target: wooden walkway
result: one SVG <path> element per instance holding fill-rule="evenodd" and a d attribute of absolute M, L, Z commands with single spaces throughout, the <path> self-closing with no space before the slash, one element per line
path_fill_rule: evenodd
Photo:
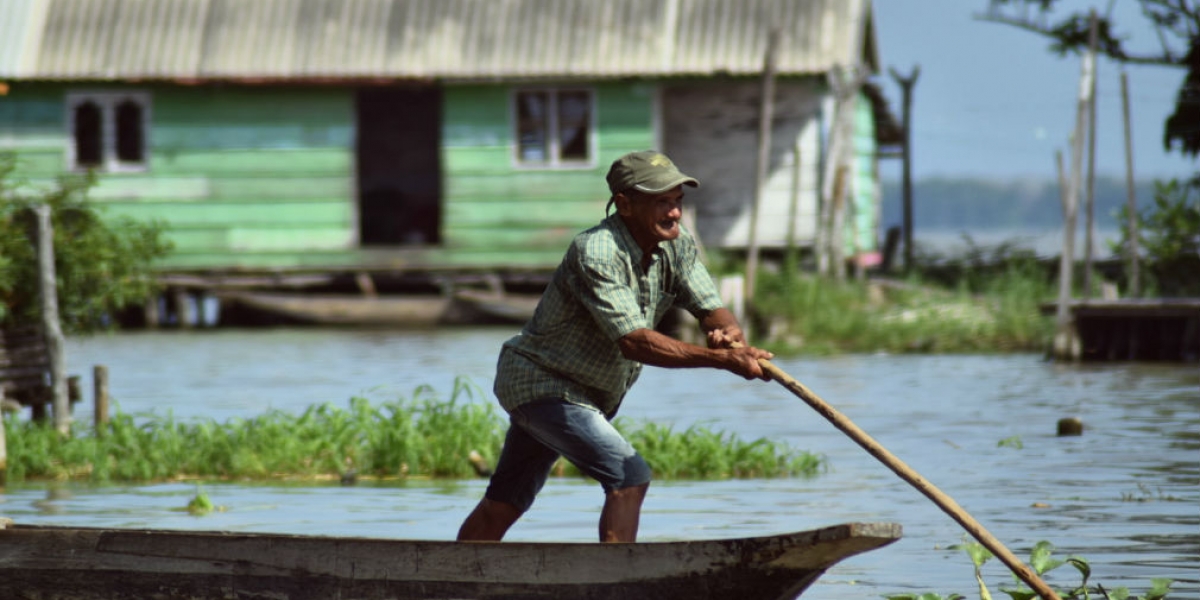
<path fill-rule="evenodd" d="M 1095 361 L 1169 361 L 1192 362 L 1200 360 L 1200 298 L 1158 298 L 1160 299 L 1075 300 L 1069 305 L 1079 350 L 1076 359 Z M 1046 303 L 1041 306 L 1043 314 L 1053 315 L 1056 311 L 1056 303 Z"/>

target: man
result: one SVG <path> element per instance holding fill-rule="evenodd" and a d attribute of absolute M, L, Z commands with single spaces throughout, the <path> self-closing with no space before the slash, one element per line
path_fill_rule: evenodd
<path fill-rule="evenodd" d="M 708 367 L 727 370 L 749 379 L 767 379 L 757 360 L 774 356 L 766 351 L 748 346 L 735 316 L 722 305 L 710 276 L 698 259 L 694 238 L 680 226 L 685 185 L 696 187 L 699 181 L 682 173 L 665 155 L 651 150 L 626 154 L 612 163 L 607 179 L 616 213 L 574 238 L 533 316 L 520 333 L 504 343 L 498 362 L 494 391 L 511 422 L 500 458 L 483 499 L 461 525 L 458 540 L 499 540 L 530 506 L 560 454 L 600 483 L 607 497 L 599 521 L 600 542 L 636 542 L 640 510 L 652 475 L 646 463 L 610 423 L 643 364 L 672 368 Z M 654 328 L 673 305 L 695 314 L 706 335 L 707 347 L 688 344 L 657 332 Z"/>

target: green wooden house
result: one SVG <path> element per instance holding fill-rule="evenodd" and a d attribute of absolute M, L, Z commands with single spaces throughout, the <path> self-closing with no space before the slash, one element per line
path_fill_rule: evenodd
<path fill-rule="evenodd" d="M 758 244 L 766 250 L 813 244 L 821 204 L 828 195 L 828 157 L 835 106 L 829 77 L 844 72 L 877 73 L 880 67 L 870 0 L 5 0 L 0 6 L 0 150 L 18 153 L 21 175 L 34 181 L 92 168 L 101 176 L 90 197 L 113 213 L 167 221 L 176 251 L 160 265 L 165 274 L 219 277 L 240 273 L 401 272 L 499 273 L 553 269 L 572 235 L 602 219 L 607 198 L 603 177 L 612 159 L 627 151 L 660 147 L 703 184 L 688 196 L 695 228 L 706 247 L 736 249 L 746 247 L 754 188 L 761 75 L 770 27 L 780 26 L 775 107 L 767 185 L 759 217 Z M 864 253 L 878 248 L 880 194 L 876 166 L 881 146 L 900 141 L 880 92 L 869 82 L 855 94 L 847 248 Z"/>

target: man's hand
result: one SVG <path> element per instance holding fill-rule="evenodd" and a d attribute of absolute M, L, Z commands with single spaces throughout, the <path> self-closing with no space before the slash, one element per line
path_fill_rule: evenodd
<path fill-rule="evenodd" d="M 770 380 L 769 374 L 762 369 L 759 359 L 770 359 L 774 357 L 773 353 L 766 350 L 744 345 L 740 341 L 729 346 L 728 350 L 731 362 L 727 369 L 748 379 L 760 379 L 766 381 Z"/>
<path fill-rule="evenodd" d="M 735 324 L 731 324 L 707 332 L 707 343 L 709 348 L 730 348 L 734 344 L 747 345 L 744 337 L 744 333 L 739 326 Z"/>

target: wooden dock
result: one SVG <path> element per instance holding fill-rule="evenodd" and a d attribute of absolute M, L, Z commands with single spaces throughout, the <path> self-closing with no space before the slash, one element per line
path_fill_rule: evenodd
<path fill-rule="evenodd" d="M 1073 300 L 1069 307 L 1076 343 L 1071 344 L 1073 355 L 1065 358 L 1092 361 L 1165 361 L 1194 362 L 1200 359 L 1200 298 L 1157 298 L 1153 299 L 1085 300 Z M 1041 305 L 1042 314 L 1054 315 L 1058 307 L 1054 302 Z"/>

